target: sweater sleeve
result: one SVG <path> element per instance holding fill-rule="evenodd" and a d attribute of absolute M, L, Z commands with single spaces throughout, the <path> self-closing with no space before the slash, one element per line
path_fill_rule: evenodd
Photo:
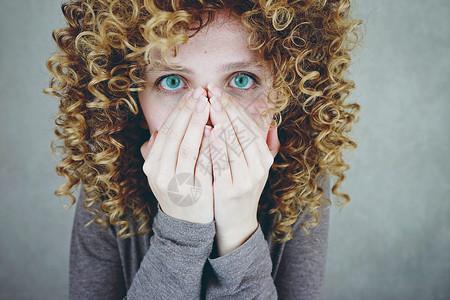
<path fill-rule="evenodd" d="M 213 273 L 207 284 L 206 299 L 283 299 L 288 300 L 309 299 L 323 299 L 323 294 L 329 222 L 329 210 L 322 208 L 319 225 L 310 230 L 310 240 L 301 228 L 301 222 L 305 221 L 303 216 L 299 217 L 292 227 L 293 238 L 285 244 L 281 259 L 275 279 L 271 277 L 272 263 L 269 249 L 260 225 L 256 231 L 243 245 L 224 256 L 217 258 L 207 258 Z M 323 187 L 325 197 L 330 198 L 330 183 L 329 178 L 325 177 L 324 181 L 319 184 Z"/>
<path fill-rule="evenodd" d="M 106 231 L 94 223 L 86 227 L 82 227 L 92 219 L 92 215 L 83 208 L 82 204 L 84 196 L 83 191 L 78 200 L 72 233 L 70 259 L 69 288 L 69 299 L 199 299 L 201 292 L 201 281 L 204 265 L 211 251 L 215 233 L 215 226 L 214 221 L 207 224 L 197 224 L 186 222 L 172 218 L 161 211 L 159 206 L 152 227 L 154 233 L 150 240 L 150 246 L 141 263 L 127 294 L 123 273 L 123 267 L 118 249 L 116 233 L 112 225 Z"/>
<path fill-rule="evenodd" d="M 267 242 L 265 239 L 260 224 L 257 229 L 250 237 L 247 241 L 238 248 L 223 256 L 216 258 L 208 258 L 213 274 L 208 281 L 206 291 L 206 299 L 277 299 L 276 289 L 271 275 L 272 267 L 272 263 Z"/>
<path fill-rule="evenodd" d="M 158 211 L 153 224 L 153 228 L 154 234 L 150 241 L 150 247 L 144 258 L 138 271 L 128 292 L 127 299 L 200 299 L 202 290 L 202 276 L 205 263 L 211 251 L 215 234 L 215 226 L 214 221 L 206 224 L 191 223 L 175 219 L 165 214 L 158 205 Z"/>

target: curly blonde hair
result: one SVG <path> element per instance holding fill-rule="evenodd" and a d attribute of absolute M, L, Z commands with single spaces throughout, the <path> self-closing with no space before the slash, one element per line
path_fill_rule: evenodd
<path fill-rule="evenodd" d="M 59 113 L 56 118 L 56 137 L 51 146 L 53 151 L 62 155 L 62 159 L 56 168 L 57 173 L 68 180 L 54 192 L 59 196 L 69 196 L 75 205 L 76 200 L 73 195 L 80 182 L 86 191 L 85 208 L 94 215 L 93 221 L 106 227 L 111 224 L 118 227 L 118 237 L 125 238 L 136 233 L 130 231 L 130 219 L 138 225 L 137 234 L 150 233 L 152 216 L 157 204 L 142 170 L 143 160 L 139 148 L 149 137 L 149 132 L 140 126 L 143 117 L 136 94 L 145 88 L 145 82 L 140 75 L 146 64 L 156 68 L 166 63 L 167 53 L 186 41 L 213 20 L 217 10 L 226 9 L 242 20 L 249 33 L 249 49 L 259 51 L 264 59 L 272 64 L 274 72 L 274 82 L 271 92 L 277 95 L 276 99 L 267 98 L 274 104 L 263 113 L 272 113 L 278 130 L 281 147 L 272 167 L 259 206 L 259 212 L 274 215 L 275 223 L 272 234 L 277 242 L 286 242 L 292 238 L 292 226 L 301 214 L 312 216 L 301 224 L 306 233 L 319 222 L 324 190 L 316 183 L 320 177 L 329 174 L 338 177 L 331 191 L 339 197 L 337 203 L 342 206 L 351 200 L 349 196 L 337 190 L 345 178 L 344 172 L 350 167 L 342 159 L 343 150 L 356 148 L 356 144 L 346 136 L 351 129 L 360 108 L 356 103 L 344 103 L 355 83 L 343 77 L 351 59 L 349 54 L 361 39 L 357 26 L 363 22 L 352 18 L 349 0 L 268 1 L 264 0 L 163 1 L 139 0 L 84 0 L 62 3 L 62 11 L 69 26 L 53 31 L 53 37 L 60 50 L 47 60 L 47 67 L 52 75 L 49 87 L 43 92 L 60 98 Z"/>

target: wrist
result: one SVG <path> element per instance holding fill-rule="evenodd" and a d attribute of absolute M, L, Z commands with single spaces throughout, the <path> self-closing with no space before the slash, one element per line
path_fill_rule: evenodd
<path fill-rule="evenodd" d="M 238 248 L 248 240 L 255 232 L 258 228 L 259 225 L 258 222 L 255 222 L 250 225 L 245 227 L 241 227 L 237 229 L 228 228 L 224 229 L 216 228 L 216 238 L 218 257 L 223 256 L 234 250 Z"/>

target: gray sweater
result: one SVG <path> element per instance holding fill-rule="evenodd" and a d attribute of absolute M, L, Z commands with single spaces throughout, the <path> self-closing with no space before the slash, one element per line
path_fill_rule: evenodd
<path fill-rule="evenodd" d="M 172 218 L 161 211 L 159 207 L 153 222 L 152 231 L 146 235 L 136 235 L 126 239 L 117 238 L 115 226 L 111 226 L 105 231 L 95 223 L 82 227 L 92 219 L 92 215 L 83 209 L 82 204 L 85 195 L 82 191 L 77 202 L 71 239 L 69 289 L 70 299 L 256 299 L 322 299 L 323 295 L 328 229 L 329 210 L 323 210 L 319 226 L 310 229 L 311 237 L 309 241 L 299 224 L 304 220 L 301 216 L 293 226 L 293 239 L 283 244 L 275 243 L 271 233 L 273 222 L 272 216 L 258 217 L 259 226 L 246 242 L 236 249 L 221 257 L 214 256 L 215 242 L 215 223 L 201 224 L 191 223 Z M 324 196 L 330 199 L 330 183 L 328 177 L 320 184 L 324 191 Z M 136 227 L 130 222 L 131 229 L 135 231 Z"/>

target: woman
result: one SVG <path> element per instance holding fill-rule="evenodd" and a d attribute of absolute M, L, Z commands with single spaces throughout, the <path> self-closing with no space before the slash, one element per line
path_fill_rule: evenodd
<path fill-rule="evenodd" d="M 354 82 L 344 79 L 344 73 L 350 61 L 349 52 L 359 39 L 349 39 L 359 23 L 351 18 L 348 1 L 209 1 L 85 0 L 64 3 L 61 8 L 70 26 L 53 32 L 60 51 L 48 60 L 47 66 L 54 78 L 46 92 L 62 99 L 55 132 L 64 156 L 56 171 L 68 180 L 55 193 L 69 196 L 77 205 L 72 236 L 70 266 L 70 298 L 97 299 L 197 299 L 201 298 L 260 299 L 314 299 L 322 297 L 323 291 L 330 196 L 330 175 L 338 176 L 332 192 L 349 202 L 349 196 L 338 191 L 348 167 L 342 160 L 342 150 L 357 147 L 345 134 L 350 130 L 360 106 L 356 104 L 343 104 Z M 83 188 L 77 202 L 74 197 L 75 188 L 81 183 Z"/>

